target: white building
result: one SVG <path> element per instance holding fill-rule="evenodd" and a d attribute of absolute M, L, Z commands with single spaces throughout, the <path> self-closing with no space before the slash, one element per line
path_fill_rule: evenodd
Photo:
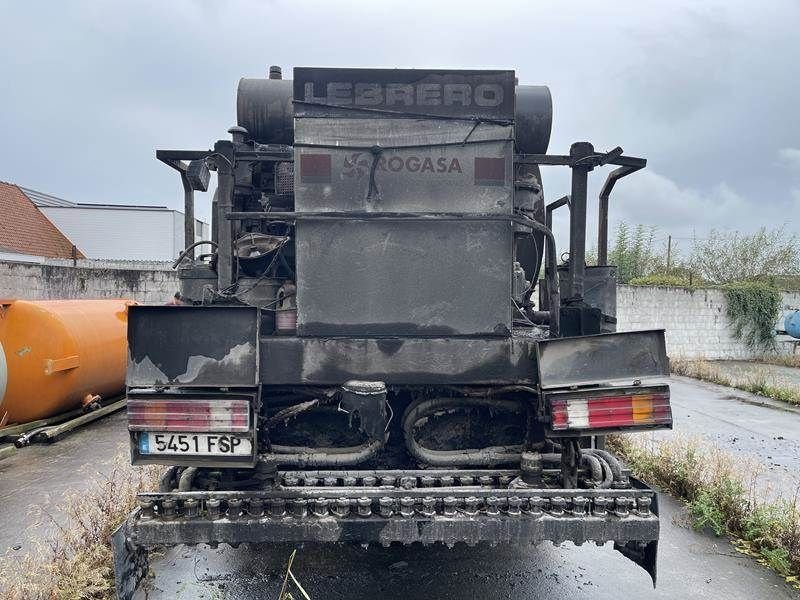
<path fill-rule="evenodd" d="M 140 260 L 147 261 L 172 261 L 184 248 L 184 213 L 161 206 L 74 203 L 54 196 L 19 186 L 22 191 L 63 234 L 76 245 L 86 258 L 93 259 Z M 195 220 L 195 241 L 210 239 L 210 226 L 203 221 Z"/>

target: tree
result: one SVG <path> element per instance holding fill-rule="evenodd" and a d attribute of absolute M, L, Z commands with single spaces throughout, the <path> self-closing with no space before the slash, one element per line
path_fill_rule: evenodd
<path fill-rule="evenodd" d="M 764 227 L 752 234 L 743 234 L 737 231 L 723 232 L 712 230 L 707 238 L 694 241 L 690 262 L 692 271 L 711 284 L 723 284 L 742 281 L 757 281 L 777 277 L 784 277 L 797 274 L 800 270 L 800 248 L 796 234 L 787 234 L 783 227 L 771 230 Z"/>
<path fill-rule="evenodd" d="M 646 276 L 660 270 L 660 257 L 657 257 L 653 250 L 653 245 L 656 229 L 639 224 L 632 230 L 625 222 L 621 222 L 617 228 L 614 244 L 608 258 L 609 264 L 617 266 L 617 278 L 620 283 L 627 283 L 632 279 Z"/>

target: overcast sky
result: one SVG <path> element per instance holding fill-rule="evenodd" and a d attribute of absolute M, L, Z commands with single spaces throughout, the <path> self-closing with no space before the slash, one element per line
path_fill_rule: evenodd
<path fill-rule="evenodd" d="M 153 157 L 156 148 L 206 149 L 235 122 L 235 91 L 239 76 L 264 76 L 270 64 L 281 65 L 288 79 L 294 66 L 514 68 L 521 83 L 548 84 L 555 104 L 551 153 L 567 153 L 571 141 L 588 140 L 601 150 L 621 145 L 627 154 L 647 157 L 648 168 L 619 183 L 612 201 L 612 220 L 657 225 L 661 233 L 681 238 L 705 235 L 710 228 L 751 229 L 782 225 L 800 234 L 800 222 L 793 217 L 800 207 L 800 3 L 796 0 L 694 2 L 467 1 L 267 2 L 48 2 L 0 0 L 0 178 L 76 201 L 182 206 L 179 177 Z M 544 174 L 545 192 L 552 200 L 567 192 L 567 178 L 550 168 Z M 593 195 L 605 179 L 604 170 L 591 174 Z M 201 198 L 198 214 L 208 218 L 207 198 Z"/>

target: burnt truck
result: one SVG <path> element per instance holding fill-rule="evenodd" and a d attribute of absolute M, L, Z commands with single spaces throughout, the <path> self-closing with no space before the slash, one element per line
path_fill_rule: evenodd
<path fill-rule="evenodd" d="M 549 88 L 517 84 L 513 70 L 441 70 L 296 68 L 290 81 L 274 66 L 267 77 L 239 81 L 236 126 L 209 150 L 158 150 L 155 156 L 178 172 L 186 195 L 186 249 L 177 260 L 181 305 L 129 307 L 128 424 L 133 465 L 167 465 L 158 489 L 138 496 L 138 506 L 113 536 L 117 595 L 129 599 L 146 569 L 149 549 L 180 544 L 311 542 L 375 544 L 512 544 L 610 542 L 655 579 L 659 524 L 657 496 L 604 447 L 607 434 L 672 427 L 663 330 L 616 333 L 616 269 L 607 263 L 608 203 L 615 182 L 647 164 L 617 148 L 602 153 L 586 142 L 573 143 L 566 154 L 547 154 L 553 113 Z M 597 265 L 586 266 L 587 180 L 592 169 L 614 164 L 599 195 Z M 212 205 L 212 239 L 194 241 L 194 191 L 207 191 L 212 170 L 218 179 Z M 571 193 L 547 203 L 540 174 L 542 166 L 570 168 Z M 552 229 L 553 210 L 569 212 L 569 246 L 558 251 Z"/>

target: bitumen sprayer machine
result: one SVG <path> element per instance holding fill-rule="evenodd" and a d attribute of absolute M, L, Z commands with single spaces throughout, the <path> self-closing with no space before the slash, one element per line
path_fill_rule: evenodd
<path fill-rule="evenodd" d="M 615 182 L 647 164 L 617 148 L 603 153 L 580 141 L 562 155 L 547 154 L 553 112 L 548 87 L 517 85 L 513 71 L 295 68 L 292 82 L 272 66 L 269 78 L 240 80 L 237 101 L 238 124 L 209 151 L 159 150 L 156 157 L 179 172 L 186 198 L 187 248 L 178 259 L 181 306 L 131 306 L 129 312 L 128 417 L 132 463 L 168 465 L 158 490 L 139 495 L 138 507 L 113 536 L 118 597 L 129 598 L 147 570 L 148 549 L 183 544 L 306 542 L 376 544 L 512 544 L 608 542 L 655 578 L 659 525 L 657 496 L 604 447 L 606 434 L 672 427 L 669 387 L 654 382 L 668 375 L 663 330 L 616 333 L 615 268 L 607 264 L 608 200 Z M 585 266 L 588 175 L 600 165 L 614 165 L 599 197 L 598 265 Z M 193 191 L 207 189 L 212 169 L 218 175 L 212 208 L 212 239 L 195 243 Z M 571 194 L 546 204 L 539 168 L 553 164 L 571 169 Z M 569 211 L 569 248 L 559 257 L 551 227 L 552 212 L 561 206 Z"/>

